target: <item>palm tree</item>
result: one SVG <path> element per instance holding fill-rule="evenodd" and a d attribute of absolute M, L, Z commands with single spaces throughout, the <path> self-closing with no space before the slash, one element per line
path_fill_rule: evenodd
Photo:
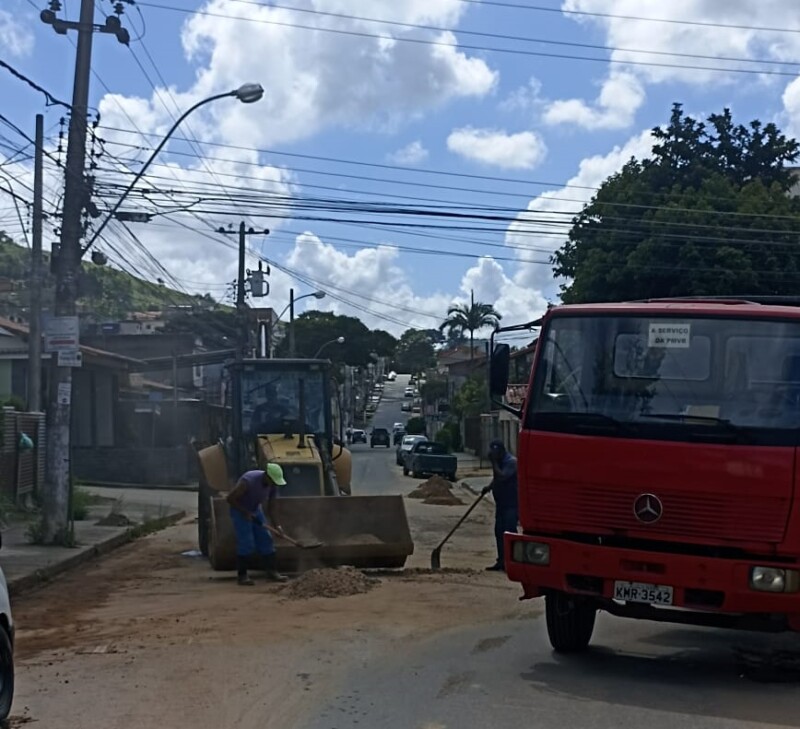
<path fill-rule="evenodd" d="M 447 312 L 447 318 L 440 326 L 440 330 L 462 335 L 468 331 L 470 342 L 470 359 L 474 359 L 474 332 L 488 326 L 494 327 L 498 325 L 502 317 L 495 309 L 493 305 L 474 301 L 474 292 L 471 292 L 471 301 L 469 305 L 463 304 L 451 306 Z"/>

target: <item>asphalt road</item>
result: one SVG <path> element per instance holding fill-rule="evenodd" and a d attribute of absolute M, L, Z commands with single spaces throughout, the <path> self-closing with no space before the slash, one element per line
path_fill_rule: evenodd
<path fill-rule="evenodd" d="M 353 494 L 384 494 L 401 493 L 404 486 L 409 485 L 408 479 L 404 479 L 401 469 L 395 465 L 395 446 L 371 448 L 368 444 L 353 444 L 349 446 L 353 453 Z M 373 427 L 382 427 L 388 429 L 391 433 L 394 423 L 399 422 L 405 423 L 410 415 L 401 411 L 401 406 L 404 401 L 404 391 L 409 379 L 409 375 L 399 375 L 394 382 L 385 382 L 381 401 L 370 425 L 366 430 L 368 437 Z"/>
<path fill-rule="evenodd" d="M 744 677 L 733 653 L 737 647 L 799 645 L 792 636 L 771 636 L 629 621 L 600 615 L 591 651 L 581 656 L 561 657 L 553 654 L 546 636 L 541 601 L 530 601 L 523 620 L 519 615 L 478 625 L 463 625 L 454 617 L 454 627 L 426 640 L 408 642 L 395 650 L 365 651 L 365 659 L 345 668 L 347 690 L 319 707 L 318 714 L 304 729 L 351 729 L 380 726 L 384 729 L 464 729 L 492 727 L 590 728 L 643 727 L 651 729 L 800 726 L 800 682 L 762 683 Z M 358 445 L 354 449 L 354 489 L 362 493 L 407 492 L 407 483 L 394 463 L 394 450 Z M 373 425 L 390 428 L 395 421 L 404 421 L 400 408 L 407 376 L 387 385 Z M 452 610 L 459 611 L 458 586 L 454 586 Z M 498 599 L 509 600 L 505 590 Z M 511 599 L 509 613 L 516 607 Z"/>

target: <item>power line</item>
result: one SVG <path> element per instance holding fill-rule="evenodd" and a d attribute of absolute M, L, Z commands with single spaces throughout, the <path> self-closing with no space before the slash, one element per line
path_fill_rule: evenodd
<path fill-rule="evenodd" d="M 413 23 L 355 15 L 309 8 L 302 8 L 273 3 L 260 2 L 256 0 L 231 0 L 232 2 L 269 9 L 287 10 L 292 12 L 366 22 L 403 28 L 425 30 L 442 33 L 449 32 L 457 32 L 459 35 L 538 44 L 583 48 L 587 49 L 685 58 L 704 60 L 723 61 L 784 66 L 800 66 L 798 62 L 784 61 L 768 59 L 696 54 L 672 51 L 618 47 L 596 44 L 584 43 L 480 31 L 473 31 L 460 28 L 456 31 L 450 28 L 418 23 Z"/>
<path fill-rule="evenodd" d="M 574 10 L 516 3 L 499 0 L 457 0 L 463 3 L 528 11 L 553 13 L 578 16 L 641 21 L 657 23 L 740 30 L 781 33 L 800 33 L 800 28 L 775 27 L 729 24 L 717 22 L 680 19 L 657 18 L 641 16 Z"/>
<path fill-rule="evenodd" d="M 373 38 L 384 41 L 385 37 L 375 33 L 337 28 L 330 28 L 293 23 L 263 18 L 250 18 L 225 14 L 204 10 L 189 9 L 147 2 L 139 2 L 141 6 L 193 15 L 201 15 L 211 17 L 322 32 L 355 37 Z M 393 36 L 392 41 L 397 42 L 454 48 L 465 50 L 502 53 L 520 56 L 553 58 L 563 60 L 570 60 L 596 62 L 607 64 L 610 60 L 606 58 L 553 53 L 523 49 L 493 47 L 451 43 L 439 40 Z M 702 71 L 718 73 L 734 73 L 752 75 L 770 75 L 786 77 L 796 77 L 796 72 L 759 69 L 750 69 L 710 66 L 702 66 L 646 61 L 625 60 L 618 63 L 628 65 Z"/>
<path fill-rule="evenodd" d="M 71 111 L 72 106 L 54 96 L 48 91 L 36 83 L 28 77 L 6 62 L 0 59 L 0 67 L 4 68 L 9 71 L 12 75 L 26 83 L 30 87 L 44 95 L 48 106 L 59 105 Z"/>

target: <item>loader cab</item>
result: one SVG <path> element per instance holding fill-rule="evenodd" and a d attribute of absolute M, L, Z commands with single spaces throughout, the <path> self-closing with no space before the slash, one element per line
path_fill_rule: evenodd
<path fill-rule="evenodd" d="M 234 472 L 241 472 L 260 463 L 265 440 L 269 442 L 272 448 L 302 453 L 315 447 L 333 456 L 334 440 L 342 442 L 333 432 L 333 417 L 330 363 L 326 360 L 258 359 L 229 364 L 232 400 L 230 413 L 232 420 L 230 429 L 232 440 L 229 456 Z"/>

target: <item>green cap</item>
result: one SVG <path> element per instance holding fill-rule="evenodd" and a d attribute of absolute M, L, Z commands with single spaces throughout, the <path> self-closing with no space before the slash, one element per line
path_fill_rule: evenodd
<path fill-rule="evenodd" d="M 275 463 L 268 463 L 266 469 L 266 473 L 275 484 L 279 486 L 285 486 L 287 482 L 284 478 L 283 470 L 279 464 Z"/>

